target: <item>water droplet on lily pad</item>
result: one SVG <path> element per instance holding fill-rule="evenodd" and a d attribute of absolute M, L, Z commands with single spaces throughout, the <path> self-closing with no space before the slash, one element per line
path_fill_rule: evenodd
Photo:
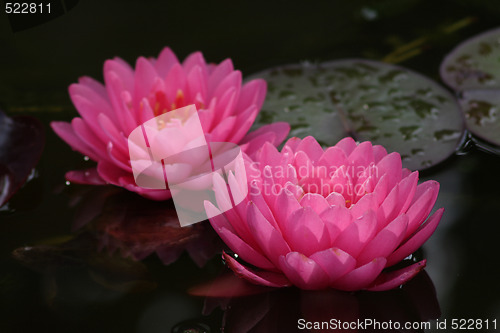
<path fill-rule="evenodd" d="M 389 64 L 368 60 L 348 59 L 316 64 L 305 63 L 274 68 L 255 74 L 251 78 L 264 78 L 273 89 L 269 91 L 262 111 L 256 121 L 256 127 L 275 121 L 288 121 L 291 126 L 290 136 L 304 137 L 312 134 L 323 145 L 334 145 L 342 138 L 349 135 L 360 141 L 370 140 L 375 144 L 381 144 L 390 151 L 396 151 L 405 157 L 403 163 L 405 167 L 412 169 L 423 169 L 436 164 L 455 152 L 462 139 L 464 132 L 464 122 L 459 106 L 453 95 L 429 78 L 405 68 Z M 285 92 L 294 96 L 294 101 L 280 97 Z"/>

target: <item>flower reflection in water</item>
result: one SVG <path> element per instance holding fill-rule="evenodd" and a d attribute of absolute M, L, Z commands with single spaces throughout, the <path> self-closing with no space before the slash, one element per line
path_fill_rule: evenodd
<path fill-rule="evenodd" d="M 62 237 L 45 240 L 36 245 L 17 248 L 12 253 L 13 258 L 22 265 L 41 274 L 41 295 L 45 303 L 51 307 L 68 315 L 72 313 L 74 306 L 78 308 L 86 304 L 113 301 L 127 293 L 141 293 L 151 291 L 157 287 L 157 283 L 145 264 L 130 259 L 113 256 L 97 251 L 95 239 L 90 232 L 82 232 L 75 236 Z"/>
<path fill-rule="evenodd" d="M 155 252 L 163 263 L 167 265 L 176 261 L 183 252 L 187 251 L 194 262 L 201 267 L 218 252 L 222 249 L 221 241 L 208 224 L 202 223 L 184 227 L 180 226 L 173 202 L 157 202 L 148 200 L 118 188 L 112 187 L 104 188 L 91 188 L 85 187 L 80 189 L 87 192 L 74 195 L 72 204 L 77 205 L 77 212 L 74 224 L 75 230 L 85 226 L 96 233 L 100 249 L 138 260 L 142 260 Z"/>
<path fill-rule="evenodd" d="M 296 288 L 287 288 L 275 289 L 252 285 L 230 274 L 223 275 L 214 281 L 191 289 L 189 293 L 199 296 L 207 296 L 205 303 L 204 314 L 208 314 L 216 308 L 221 307 L 224 311 L 223 332 L 254 333 L 295 332 L 336 332 L 424 332 L 421 328 L 404 329 L 404 324 L 426 322 L 439 318 L 441 314 L 434 286 L 426 272 L 422 271 L 412 280 L 400 288 L 382 292 L 374 292 L 362 291 L 353 293 L 335 290 L 309 291 Z M 366 322 L 364 320 L 381 323 L 393 322 L 392 329 L 380 329 L 374 325 L 348 329 L 341 328 L 341 323 Z M 320 324 L 324 322 L 328 322 L 329 328 L 324 324 L 323 328 L 314 329 L 314 322 Z M 401 323 L 401 328 L 395 330 L 396 322 Z M 306 325 L 313 329 L 306 329 Z M 431 328 L 434 323 L 430 322 Z"/>
<path fill-rule="evenodd" d="M 79 307 L 85 304 L 114 301 L 126 294 L 150 292 L 158 287 L 157 276 L 150 271 L 151 265 L 139 261 L 155 252 L 164 264 L 174 263 L 185 250 L 199 267 L 203 265 L 220 250 L 221 243 L 217 236 L 208 226 L 201 223 L 187 227 L 180 227 L 173 206 L 164 202 L 152 202 L 137 195 L 117 187 L 70 186 L 66 188 L 70 193 L 70 206 L 74 206 L 76 213 L 73 226 L 75 232 L 71 235 L 42 240 L 37 243 L 15 249 L 12 254 L 13 258 L 24 266 L 42 274 L 42 296 L 46 304 L 65 313 L 74 306 Z"/>

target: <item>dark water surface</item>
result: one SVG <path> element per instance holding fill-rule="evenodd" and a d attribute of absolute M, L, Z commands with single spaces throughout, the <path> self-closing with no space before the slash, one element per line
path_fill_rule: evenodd
<path fill-rule="evenodd" d="M 383 293 L 302 292 L 296 289 L 280 290 L 228 301 L 208 300 L 186 294 L 189 288 L 219 276 L 226 270 L 217 252 L 222 247 L 216 236 L 200 223 L 191 234 L 174 227 L 163 229 L 157 225 L 174 218 L 171 206 L 159 203 L 152 203 L 126 191 L 109 186 L 97 188 L 65 184 L 64 172 L 93 165 L 57 138 L 48 125 L 51 120 L 68 120 L 76 115 L 67 94 L 67 86 L 85 74 L 101 80 L 104 60 L 118 55 L 131 63 L 140 55 L 155 56 L 167 44 L 182 58 L 194 50 L 201 50 L 208 61 L 217 62 L 231 56 L 237 68 L 247 75 L 272 66 L 306 60 L 328 60 L 347 57 L 384 58 L 397 47 L 423 37 L 428 38 L 420 52 L 399 63 L 438 80 L 438 67 L 445 54 L 461 41 L 500 24 L 500 4 L 496 1 L 459 0 L 455 1 L 393 0 L 371 1 L 265 1 L 231 2 L 106 1 L 86 0 L 79 3 L 65 15 L 42 25 L 13 34 L 4 14 L 0 14 L 0 107 L 10 115 L 30 115 L 42 120 L 46 131 L 46 144 L 42 157 L 29 181 L 0 212 L 0 332 L 219 332 L 223 321 L 227 332 L 282 332 L 305 331 L 297 328 L 297 320 L 327 321 L 333 318 L 344 321 L 368 318 L 383 321 L 431 321 L 434 332 L 451 331 L 452 319 L 481 319 L 484 332 L 487 319 L 492 333 L 494 320 L 500 321 L 500 261 L 499 257 L 500 213 L 500 157 L 473 148 L 420 175 L 422 179 L 435 179 L 442 184 L 436 208 L 445 207 L 445 214 L 435 234 L 416 255 L 428 258 L 426 271 L 401 289 Z M 121 258 L 120 253 L 139 258 L 147 256 L 142 262 Z M 436 319 L 447 324 L 447 330 L 436 330 Z M 141 230 L 132 222 L 145 221 Z M 149 216 L 141 215 L 147 209 Z"/>

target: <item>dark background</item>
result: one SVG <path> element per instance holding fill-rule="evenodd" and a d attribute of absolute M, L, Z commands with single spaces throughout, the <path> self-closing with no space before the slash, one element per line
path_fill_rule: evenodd
<path fill-rule="evenodd" d="M 145 261 L 158 285 L 157 291 L 132 294 L 106 291 L 82 280 L 80 271 L 66 270 L 55 297 L 47 296 L 54 290 L 47 272 L 40 273 L 15 262 L 11 254 L 15 248 L 32 245 L 42 240 L 71 235 L 71 224 L 76 211 L 68 206 L 69 196 L 64 188 L 64 172 L 87 165 L 83 160 L 52 133 L 47 123 L 52 120 L 67 120 L 76 115 L 67 93 L 67 86 L 85 74 L 101 80 L 103 61 L 118 55 L 132 64 L 139 55 L 156 56 L 164 46 L 170 46 L 180 59 L 199 49 L 209 62 L 219 62 L 228 57 L 247 75 L 269 67 L 306 60 L 329 60 L 348 57 L 359 57 L 382 60 L 398 47 L 420 38 L 426 38 L 418 54 L 402 61 L 401 65 L 411 68 L 439 81 L 438 70 L 441 59 L 456 45 L 468 37 L 500 25 L 500 2 L 483 0 L 284 1 L 111 1 L 83 0 L 65 14 L 47 23 L 14 33 L 4 12 L 0 12 L 0 107 L 10 115 L 32 115 L 44 121 L 48 141 L 35 177 L 13 198 L 8 209 L 0 212 L 0 332 L 60 331 L 67 332 L 169 332 L 176 323 L 190 319 L 198 319 L 215 327 L 221 323 L 222 311 L 215 311 L 209 318 L 201 315 L 202 300 L 186 296 L 185 289 L 216 274 L 223 267 L 218 256 L 200 271 L 187 256 L 165 268 L 154 255 Z M 432 178 L 441 182 L 441 191 L 436 207 L 446 207 L 445 215 L 436 233 L 423 248 L 428 262 L 427 271 L 434 283 L 444 318 L 500 319 L 500 272 L 498 254 L 500 202 L 500 162 L 498 157 L 472 149 L 467 154 L 453 157 L 443 164 L 423 174 L 423 179 Z M 465 22 L 460 29 L 446 29 L 458 22 Z"/>

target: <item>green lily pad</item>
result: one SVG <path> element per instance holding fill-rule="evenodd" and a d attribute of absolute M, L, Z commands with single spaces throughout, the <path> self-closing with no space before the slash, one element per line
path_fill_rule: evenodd
<path fill-rule="evenodd" d="M 260 77 L 268 81 L 268 94 L 262 110 L 256 121 L 256 127 L 276 121 L 288 121 L 291 126 L 290 136 L 304 137 L 311 134 L 322 144 L 326 146 L 334 145 L 344 136 L 351 136 L 360 141 L 370 140 L 375 144 L 381 144 L 389 151 L 396 151 L 401 154 L 404 166 L 411 169 L 424 169 L 440 162 L 455 152 L 463 137 L 464 131 L 463 117 L 454 96 L 438 84 L 420 74 L 398 66 L 367 60 L 349 59 L 317 64 L 305 63 L 274 68 L 255 74 L 252 78 Z"/>
<path fill-rule="evenodd" d="M 500 91 L 496 90 L 470 90 L 463 92 L 460 102 L 462 108 L 465 114 L 467 125 L 470 132 L 480 138 L 496 145 L 500 147 Z"/>
<path fill-rule="evenodd" d="M 460 104 L 465 115 L 467 129 L 478 138 L 500 147 L 500 120 L 499 116 L 500 98 L 500 27 L 486 32 L 465 41 L 456 47 L 443 61 L 440 70 L 443 81 L 460 94 Z M 498 149 L 490 149 L 494 152 L 498 152 Z"/>
<path fill-rule="evenodd" d="M 460 91 L 475 89 L 500 89 L 500 27 L 478 35 L 465 41 L 460 44 L 445 57 L 440 67 L 441 77 L 445 83 L 455 90 Z"/>

